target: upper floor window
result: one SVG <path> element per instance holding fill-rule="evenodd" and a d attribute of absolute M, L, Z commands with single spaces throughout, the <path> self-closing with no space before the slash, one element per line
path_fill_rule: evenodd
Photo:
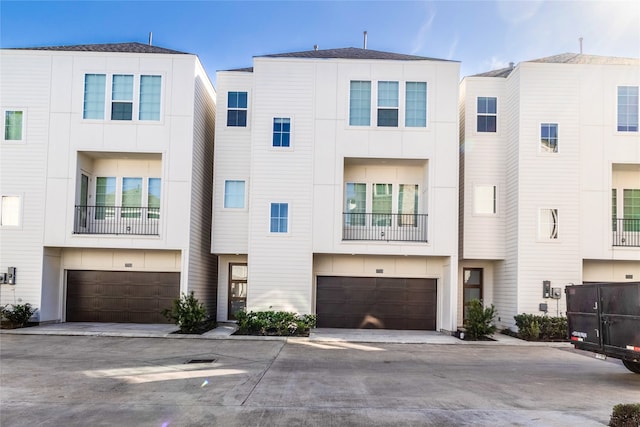
<path fill-rule="evenodd" d="M 148 214 L 148 218 L 153 219 L 159 219 L 160 213 L 161 184 L 161 178 L 148 178 L 148 193 L 147 198 Z"/>
<path fill-rule="evenodd" d="M 558 216 L 558 209 L 540 209 L 539 214 L 539 238 L 542 240 L 554 240 L 558 239 L 558 229 L 559 225 Z"/>
<path fill-rule="evenodd" d="M 247 123 L 247 109 L 248 101 L 247 92 L 229 92 L 228 94 L 227 126 L 234 127 L 246 127 Z"/>
<path fill-rule="evenodd" d="M 4 141 L 23 141 L 24 123 L 23 118 L 24 112 L 20 110 L 5 110 L 4 115 Z"/>
<path fill-rule="evenodd" d="M 20 196 L 7 195 L 3 195 L 0 199 L 0 226 L 20 226 Z"/>
<path fill-rule="evenodd" d="M 273 118 L 273 134 L 272 147 L 290 147 L 290 118 Z"/>
<path fill-rule="evenodd" d="M 638 132 L 639 112 L 639 90 L 638 86 L 619 86 L 617 96 L 617 130 L 623 132 Z"/>
<path fill-rule="evenodd" d="M 110 119 L 116 121 L 133 121 L 135 116 L 139 121 L 160 121 L 162 77 L 158 75 L 139 75 L 139 85 L 134 74 L 112 74 L 110 80 L 110 91 L 107 91 L 107 74 L 85 74 L 83 110 L 83 118 L 101 120 L 105 119 L 106 92 L 110 93 L 109 103 Z"/>
<path fill-rule="evenodd" d="M 354 126 L 370 126 L 371 102 L 371 81 L 350 81 L 350 97 L 349 120 L 349 125 Z"/>
<path fill-rule="evenodd" d="M 346 200 L 345 213 L 350 214 L 346 217 L 347 225 L 365 225 L 366 217 L 366 205 L 367 201 L 366 192 L 366 183 L 346 183 Z"/>
<path fill-rule="evenodd" d="M 623 217 L 624 231 L 632 231 L 636 232 L 640 231 L 640 189 L 623 189 Z"/>
<path fill-rule="evenodd" d="M 558 153 L 558 124 L 554 123 L 542 123 L 540 133 L 540 147 L 541 151 L 545 152 Z"/>
<path fill-rule="evenodd" d="M 270 232 L 275 233 L 288 233 L 288 203 L 271 203 L 270 216 Z"/>
<path fill-rule="evenodd" d="M 224 208 L 245 208 L 245 181 L 239 180 L 225 180 L 224 186 Z"/>
<path fill-rule="evenodd" d="M 497 187 L 493 185 L 477 185 L 474 189 L 474 213 L 483 215 L 489 214 L 489 215 L 497 213 Z"/>
<path fill-rule="evenodd" d="M 497 98 L 493 97 L 477 97 L 477 132 L 496 132 L 497 126 Z"/>
<path fill-rule="evenodd" d="M 397 81 L 380 81 L 378 84 L 378 98 L 377 125 L 380 127 L 398 127 L 398 103 L 399 105 L 398 90 L 399 86 Z"/>
<path fill-rule="evenodd" d="M 161 178 L 124 177 L 120 178 L 112 177 L 97 177 L 95 193 L 95 220 L 115 219 L 116 217 L 125 218 L 140 219 L 144 215 L 149 219 L 159 219 L 160 215 L 161 189 Z M 122 182 L 118 193 L 117 181 Z M 116 204 L 119 199 L 120 205 Z"/>
<path fill-rule="evenodd" d="M 406 82 L 405 107 L 405 127 L 426 127 L 426 122 L 427 108 L 426 104 L 427 96 L 427 82 Z"/>

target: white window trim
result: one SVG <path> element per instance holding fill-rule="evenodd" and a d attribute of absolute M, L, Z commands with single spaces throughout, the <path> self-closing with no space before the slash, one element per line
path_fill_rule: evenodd
<path fill-rule="evenodd" d="M 629 84 L 622 83 L 616 84 L 614 88 L 614 101 L 615 107 L 613 125 L 614 134 L 622 136 L 631 136 L 637 138 L 640 132 L 640 109 L 639 107 L 638 127 L 638 131 L 622 131 L 618 130 L 618 109 L 619 105 L 618 98 L 618 88 L 623 87 L 637 87 L 640 95 L 640 84 L 636 83 L 627 83 Z"/>
<path fill-rule="evenodd" d="M 81 122 L 123 125 L 140 124 L 158 125 L 164 123 L 164 109 L 166 90 L 166 76 L 164 72 L 132 72 L 129 70 L 111 71 L 111 72 L 88 70 L 82 71 L 82 86 L 80 92 L 82 95 L 80 101 L 80 118 Z M 85 74 L 98 74 L 105 75 L 105 93 L 104 116 L 102 119 L 88 119 L 83 117 L 84 101 L 84 92 Z M 114 100 L 112 99 L 113 79 L 113 75 L 133 75 L 133 79 L 132 120 L 111 120 L 111 107 Z M 147 76 L 161 76 L 160 116 L 159 120 L 139 120 L 140 104 L 140 81 L 142 75 Z"/>
<path fill-rule="evenodd" d="M 160 193 L 161 215 L 162 213 L 164 186 L 164 179 L 160 176 L 155 176 L 147 175 L 143 176 L 139 175 L 135 176 L 128 175 L 108 174 L 99 174 L 95 175 L 86 175 L 90 177 L 89 190 L 89 197 L 93 199 L 93 204 L 95 207 L 95 198 L 97 194 L 97 178 L 115 178 L 116 185 L 115 198 L 115 206 L 122 206 L 122 199 L 124 178 L 142 179 L 141 200 L 141 208 L 148 208 L 149 186 L 149 179 L 153 179 L 155 178 L 160 179 L 161 190 Z"/>
<path fill-rule="evenodd" d="M 555 207 L 542 207 L 537 209 L 537 219 L 536 217 L 537 225 L 536 238 L 538 243 L 551 243 L 560 242 L 561 237 L 561 233 L 560 228 L 561 228 L 560 219 L 560 209 Z M 557 210 L 557 221 L 556 226 L 557 230 L 556 231 L 557 235 L 556 239 L 548 237 L 542 237 L 541 228 L 542 225 L 541 220 L 541 215 L 542 211 L 546 211 L 547 210 Z"/>
<path fill-rule="evenodd" d="M 561 139 L 560 132 L 560 126 L 558 122 L 548 121 L 543 121 L 538 123 L 538 137 L 537 141 L 538 147 L 538 153 L 543 156 L 556 157 L 561 154 L 560 143 Z M 542 139 L 542 124 L 555 124 L 557 131 L 557 152 L 543 151 L 541 141 Z"/>
<path fill-rule="evenodd" d="M 27 108 L 23 107 L 4 107 L 1 112 L 2 116 L 2 139 L 3 143 L 10 144 L 22 144 L 26 143 L 26 132 L 27 128 L 26 124 L 27 120 Z M 21 134 L 22 138 L 19 140 L 9 140 L 5 139 L 6 113 L 10 111 L 12 112 L 17 111 L 22 111 L 22 130 Z"/>
<path fill-rule="evenodd" d="M 487 183 L 489 184 L 477 183 L 479 184 L 474 184 L 473 188 L 472 201 L 472 216 L 485 217 L 499 217 L 499 187 L 497 184 L 493 184 Z M 476 191 L 478 187 L 494 187 L 494 199 L 495 206 L 494 208 L 495 212 L 491 213 L 482 213 L 476 211 Z"/>
<path fill-rule="evenodd" d="M 473 127 L 474 135 L 485 135 L 496 136 L 500 134 L 500 117 L 499 110 L 498 106 L 500 97 L 496 95 L 476 95 L 474 99 L 474 105 L 473 109 L 474 113 Z M 496 111 L 495 115 L 496 119 L 496 132 L 484 132 L 478 131 L 477 120 L 479 114 L 478 109 L 478 98 L 496 98 Z M 481 113 L 484 115 L 489 116 L 494 114 Z"/>
<path fill-rule="evenodd" d="M 345 181 L 343 186 L 342 207 L 343 213 L 346 213 L 346 192 L 347 184 L 365 184 L 366 188 L 365 213 L 373 214 L 373 197 L 374 185 L 379 184 L 392 185 L 392 214 L 399 214 L 399 198 L 400 185 L 418 185 L 418 205 L 416 214 L 424 214 L 423 210 L 426 201 L 422 195 L 424 183 L 418 182 L 405 182 L 409 180 L 401 180 L 395 179 L 384 182 L 378 182 L 381 181 L 385 181 L 384 179 L 378 180 L 370 180 L 365 179 L 361 180 L 353 180 Z"/>
<path fill-rule="evenodd" d="M 0 196 L 0 229 L 5 229 L 10 230 L 8 229 L 18 230 L 22 229 L 23 225 L 24 199 L 24 193 L 2 193 Z M 2 208 L 3 210 L 2 202 L 4 197 L 16 197 L 19 199 L 18 206 L 18 225 L 3 225 L 1 222 Z"/>
<path fill-rule="evenodd" d="M 218 104 L 217 108 L 219 109 L 220 117 L 223 120 L 221 128 L 225 130 L 236 131 L 240 131 L 247 130 L 251 128 L 251 116 L 252 106 L 251 104 L 253 99 L 251 90 L 247 89 L 239 88 L 241 89 L 231 89 L 226 91 L 224 99 L 222 103 Z M 228 94 L 231 92 L 247 92 L 247 109 L 246 107 L 247 115 L 246 126 L 228 126 L 227 123 L 229 107 L 228 106 Z M 240 108 L 235 108 L 233 109 L 237 110 Z M 223 106 L 223 109 L 219 108 Z M 271 122 L 271 126 L 274 124 Z"/>
<path fill-rule="evenodd" d="M 292 208 L 292 204 L 290 200 L 285 200 L 280 199 L 276 200 L 270 200 L 267 204 L 267 216 L 266 214 L 267 222 L 267 235 L 271 237 L 277 236 L 281 236 L 283 237 L 287 236 L 291 236 L 291 228 Z M 287 228 L 287 232 L 272 232 L 270 227 L 271 223 L 271 204 L 288 204 Z"/>
<path fill-rule="evenodd" d="M 423 131 L 428 130 L 430 126 L 429 101 L 429 82 L 426 80 L 406 80 L 402 81 L 403 84 L 400 89 L 399 102 L 402 102 L 403 108 L 401 108 L 401 114 L 399 114 L 399 121 L 401 115 L 402 117 L 401 127 L 405 130 L 414 130 Z M 406 126 L 406 101 L 407 83 L 425 83 L 426 91 L 426 100 L 425 109 L 426 107 L 425 116 L 425 127 L 417 126 Z"/>
<path fill-rule="evenodd" d="M 223 178 L 222 189 L 222 209 L 226 211 L 233 211 L 237 212 L 242 211 L 248 211 L 248 179 L 243 177 L 234 178 L 234 177 Z M 225 207 L 226 185 L 226 181 L 240 181 L 244 182 L 244 207 L 238 208 Z"/>

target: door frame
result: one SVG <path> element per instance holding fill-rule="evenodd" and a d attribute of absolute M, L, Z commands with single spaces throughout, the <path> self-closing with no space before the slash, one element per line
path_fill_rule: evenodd
<path fill-rule="evenodd" d="M 240 301 L 244 300 L 246 310 L 246 303 L 247 297 L 232 297 L 232 293 L 231 291 L 233 283 L 244 283 L 246 289 L 248 285 L 248 277 L 243 280 L 233 280 L 232 270 L 234 266 L 242 266 L 246 267 L 249 265 L 245 262 L 241 262 L 237 263 L 229 263 L 228 277 L 227 296 L 227 320 L 236 320 L 233 314 L 232 309 L 232 301 Z"/>
<path fill-rule="evenodd" d="M 466 312 L 465 308 L 468 301 L 465 301 L 465 289 L 479 289 L 479 298 L 482 302 L 483 298 L 484 276 L 484 268 L 478 267 L 463 267 L 462 276 L 462 299 L 463 323 L 466 319 Z M 479 271 L 479 284 L 467 284 L 465 280 L 465 271 Z"/>

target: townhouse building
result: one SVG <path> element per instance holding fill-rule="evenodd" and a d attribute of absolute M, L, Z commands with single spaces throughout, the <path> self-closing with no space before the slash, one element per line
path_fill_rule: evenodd
<path fill-rule="evenodd" d="M 218 321 L 233 320 L 236 310 L 280 310 L 317 314 L 319 327 L 454 330 L 457 322 L 458 286 L 458 101 L 459 62 L 355 48 L 344 48 L 269 55 L 255 57 L 251 68 L 217 72 L 217 89 L 220 97 L 216 129 L 213 224 L 211 252 L 218 257 Z"/>
<path fill-rule="evenodd" d="M 211 192 L 216 94 L 196 55 L 137 43 L 125 43 L 0 50 L 0 99 L 4 132 L 0 147 L 0 272 L 15 272 L 10 283 L 0 284 L 0 304 L 30 303 L 39 310 L 36 316 L 40 322 L 83 321 L 158 323 L 167 321 L 160 313 L 182 292 L 193 291 L 215 316 L 217 292 L 217 259 L 210 254 L 211 218 Z"/>
<path fill-rule="evenodd" d="M 503 69 L 464 78 L 460 85 L 460 220 L 458 325 L 463 323 L 463 305 L 471 298 L 482 298 L 486 304 L 496 304 L 500 327 L 514 326 L 514 315 L 520 313 L 562 315 L 565 311 L 564 286 L 599 281 L 636 281 L 640 279 L 640 134 L 638 130 L 638 89 L 640 85 L 640 59 L 607 57 L 579 54 L 562 54 L 525 62 Z"/>

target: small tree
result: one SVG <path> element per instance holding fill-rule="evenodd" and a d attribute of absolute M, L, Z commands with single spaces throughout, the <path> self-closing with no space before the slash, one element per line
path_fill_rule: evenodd
<path fill-rule="evenodd" d="M 484 307 L 482 302 L 477 299 L 472 299 L 467 305 L 468 309 L 467 314 L 467 318 L 464 324 L 468 337 L 474 341 L 492 334 L 496 331 L 496 326 L 492 323 L 497 313 L 493 304 L 489 307 Z"/>
<path fill-rule="evenodd" d="M 162 313 L 168 320 L 172 321 L 179 326 L 181 332 L 186 333 L 196 333 L 205 320 L 207 315 L 205 306 L 196 299 L 193 291 L 188 295 L 182 294 L 180 298 L 173 301 L 172 308 L 163 310 Z"/>

